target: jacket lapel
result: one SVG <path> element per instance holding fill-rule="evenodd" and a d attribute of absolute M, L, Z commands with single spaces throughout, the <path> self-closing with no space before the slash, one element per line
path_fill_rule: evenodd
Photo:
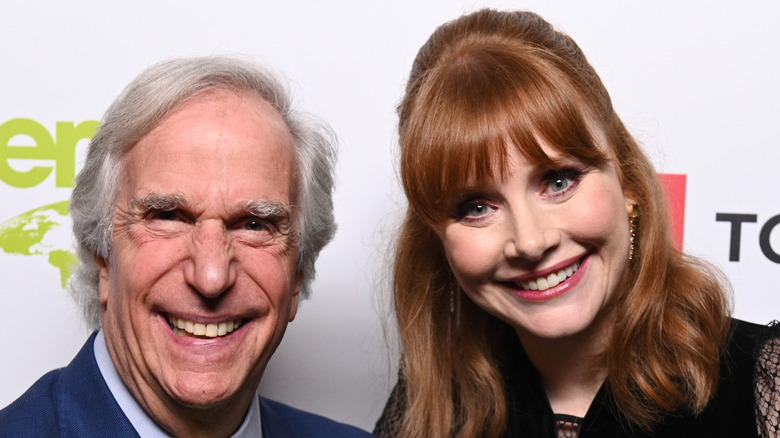
<path fill-rule="evenodd" d="M 94 356 L 94 340 L 97 333 L 93 333 L 72 362 L 63 370 L 60 378 L 54 389 L 54 396 L 58 406 L 60 426 L 64 437 L 110 436 L 114 438 L 139 436 L 113 397 L 100 372 Z"/>

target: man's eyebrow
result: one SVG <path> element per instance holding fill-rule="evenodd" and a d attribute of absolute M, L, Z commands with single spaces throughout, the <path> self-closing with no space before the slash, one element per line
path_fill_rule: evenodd
<path fill-rule="evenodd" d="M 186 200 L 184 196 L 177 194 L 161 194 L 152 192 L 141 198 L 132 198 L 131 203 L 132 206 L 144 211 L 156 210 L 163 211 L 170 211 L 180 208 L 186 204 Z"/>
<path fill-rule="evenodd" d="M 292 217 L 292 207 L 278 201 L 260 200 L 255 201 L 247 201 L 244 205 L 245 210 L 251 214 L 260 218 L 279 219 L 288 219 Z"/>

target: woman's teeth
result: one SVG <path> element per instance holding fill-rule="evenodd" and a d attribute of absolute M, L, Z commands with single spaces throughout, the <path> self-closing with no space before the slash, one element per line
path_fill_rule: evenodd
<path fill-rule="evenodd" d="M 238 329 L 241 324 L 241 319 L 231 320 L 218 323 L 198 323 L 169 315 L 168 320 L 169 324 L 174 332 L 182 336 L 188 336 L 212 338 L 220 336 L 224 336 Z"/>
<path fill-rule="evenodd" d="M 534 279 L 519 282 L 519 284 L 523 290 L 537 290 L 542 291 L 554 287 L 573 275 L 578 269 L 580 265 L 580 261 L 577 261 L 572 265 L 545 276 Z"/>

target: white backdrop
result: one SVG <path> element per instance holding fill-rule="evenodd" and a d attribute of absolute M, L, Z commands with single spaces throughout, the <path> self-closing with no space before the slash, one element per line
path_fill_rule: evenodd
<path fill-rule="evenodd" d="M 147 65 L 172 56 L 231 53 L 265 64 L 289 78 L 297 102 L 331 124 L 341 139 L 336 208 L 339 232 L 321 256 L 312 299 L 304 304 L 263 378 L 262 394 L 370 430 L 394 379 L 396 355 L 383 334 L 387 296 L 385 252 L 404 206 L 395 173 L 395 111 L 414 53 L 438 24 L 483 6 L 530 9 L 539 12 L 578 41 L 610 89 L 618 112 L 651 154 L 660 171 L 688 175 L 685 249 L 723 267 L 734 283 L 736 316 L 761 323 L 779 317 L 780 226 L 773 228 L 770 219 L 780 215 L 777 175 L 780 165 L 776 116 L 780 115 L 780 27 L 780 5 L 773 2 L 708 1 L 694 2 L 625 0 L 477 2 L 445 0 L 345 1 L 164 1 L 106 2 L 94 0 L 49 1 L 19 0 L 0 3 L 0 200 L 0 310 L 6 329 L 0 339 L 0 407 L 10 403 L 46 371 L 68 364 L 87 336 L 50 257 L 55 251 L 70 249 L 68 219 L 50 211 L 31 220 L 50 231 L 41 238 L 14 219 L 27 211 L 69 198 L 70 187 L 56 187 L 56 172 L 68 173 L 68 127 L 57 123 L 97 120 L 120 90 Z M 754 214 L 755 221 L 741 224 L 739 261 L 730 261 L 732 223 L 715 220 L 718 213 Z M 45 149 L 40 132 L 6 138 L 16 125 L 5 122 L 26 117 L 25 130 L 41 125 L 52 135 L 53 149 Z M 40 160 L 16 159 L 7 145 L 38 145 Z M 13 177 L 35 167 L 56 168 L 41 182 L 28 175 L 26 189 Z M 75 166 L 78 170 L 86 140 L 77 147 Z M 763 252 L 759 241 L 762 227 L 765 235 Z"/>

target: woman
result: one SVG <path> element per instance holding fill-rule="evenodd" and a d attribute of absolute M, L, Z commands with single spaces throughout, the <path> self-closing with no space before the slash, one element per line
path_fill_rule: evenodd
<path fill-rule="evenodd" d="M 481 10 L 439 27 L 417 55 L 400 109 L 401 178 L 409 203 L 395 258 L 394 303 L 402 347 L 401 375 L 375 432 L 381 436 L 424 437 L 461 437 L 774 436 L 778 429 L 778 330 L 730 319 L 728 287 L 719 272 L 704 262 L 678 252 L 672 242 L 665 198 L 652 165 L 616 115 L 607 91 L 575 42 L 533 13 Z"/>

